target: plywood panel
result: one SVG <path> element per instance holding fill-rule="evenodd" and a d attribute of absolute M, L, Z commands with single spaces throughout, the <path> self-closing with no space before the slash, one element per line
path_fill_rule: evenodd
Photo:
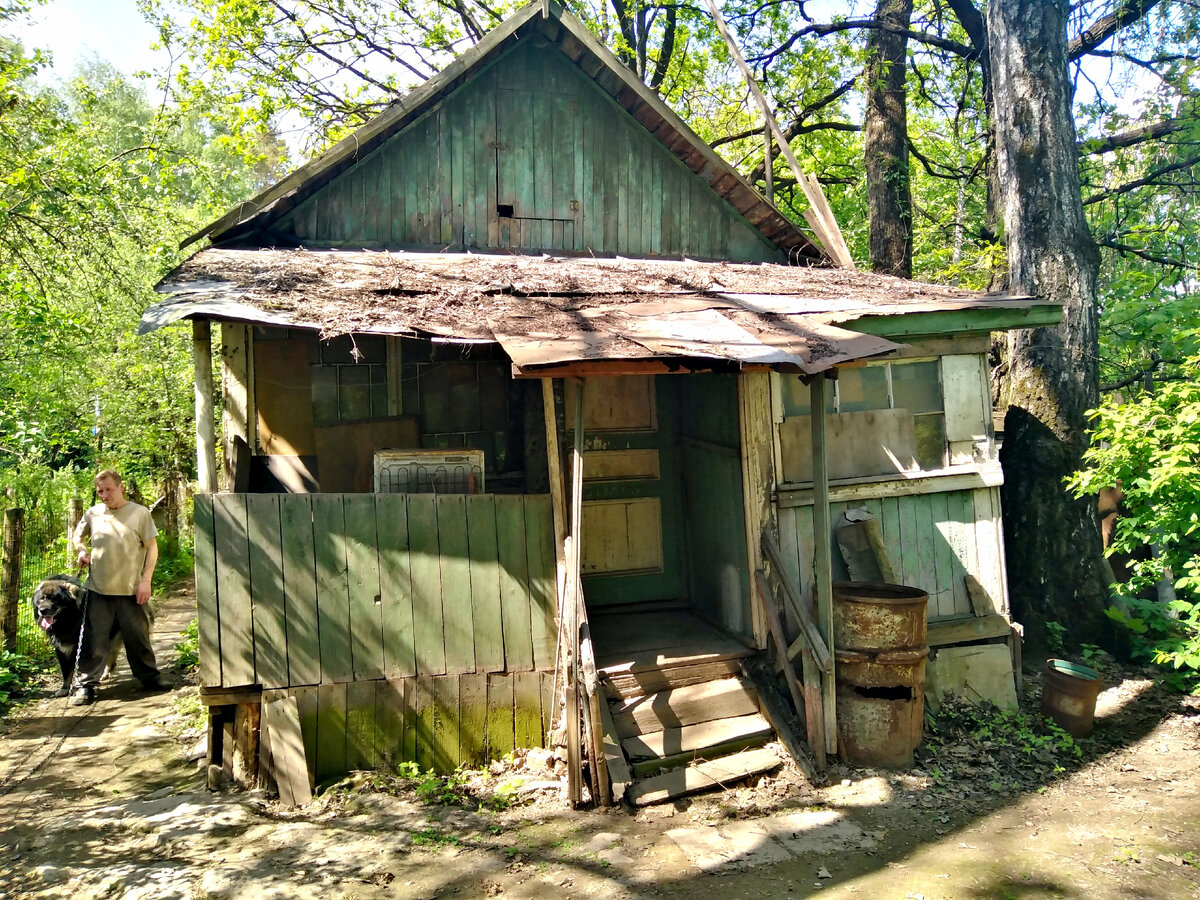
<path fill-rule="evenodd" d="M 380 542 L 377 533 L 376 496 L 368 495 L 344 495 L 348 589 L 349 595 L 352 662 L 355 681 L 382 678 L 387 674 L 383 644 L 382 596 L 378 549 Z"/>
<path fill-rule="evenodd" d="M 586 482 L 656 479 L 660 478 L 659 450 L 655 449 L 624 449 L 620 450 L 586 450 L 583 455 L 584 459 L 584 478 Z"/>
<path fill-rule="evenodd" d="M 316 567 L 317 604 L 319 619 L 318 633 L 322 683 L 351 681 L 353 677 L 353 664 L 351 646 L 349 590 L 347 574 L 347 545 L 342 494 L 313 494 L 312 499 L 314 547 Z"/>
<path fill-rule="evenodd" d="M 311 497 L 303 495 L 280 496 L 281 538 L 283 581 L 287 598 L 287 617 L 286 624 L 289 683 L 294 686 L 315 684 L 321 681 L 315 551 Z"/>
<path fill-rule="evenodd" d="M 872 410 L 837 414 L 827 416 L 827 432 L 829 477 L 834 480 L 917 470 L 915 437 L 912 415 L 908 410 Z M 809 417 L 802 416 L 787 419 L 779 426 L 783 467 L 783 481 L 790 483 L 810 482 L 812 478 L 812 449 Z"/>
<path fill-rule="evenodd" d="M 584 575 L 655 572 L 663 572 L 662 500 L 656 497 L 609 500 L 585 501 L 583 505 L 583 539 L 582 570 Z"/>
<path fill-rule="evenodd" d="M 222 686 L 238 686 L 254 683 L 254 643 L 251 604 L 251 585 L 245 499 L 244 494 L 218 494 L 214 499 L 214 523 L 217 579 L 220 608 L 219 618 Z"/>
<path fill-rule="evenodd" d="M 308 341 L 293 339 L 254 342 L 255 376 L 255 404 L 257 409 L 259 440 L 262 452 L 268 455 L 301 456 L 315 454 L 317 450 L 313 418 Z"/>
<path fill-rule="evenodd" d="M 213 497 L 206 494 L 197 494 L 194 499 L 194 555 L 197 615 L 197 624 L 200 683 L 205 686 L 217 686 L 222 684 L 221 669 L 219 608 L 216 577 L 216 552 L 214 542 Z"/>
<path fill-rule="evenodd" d="M 406 495 L 382 495 L 376 495 L 376 528 L 379 541 L 381 616 L 383 639 L 384 671 L 388 679 L 416 675 L 416 663 Z"/>
<path fill-rule="evenodd" d="M 946 436 L 948 441 L 982 441 L 986 438 L 991 417 L 991 401 L 984 356 L 975 354 L 967 355 L 950 355 L 941 357 L 941 365 L 945 411 Z"/>
<path fill-rule="evenodd" d="M 248 536 L 250 552 L 250 576 L 252 588 L 252 611 L 254 632 L 256 680 L 267 689 L 287 686 L 289 682 L 286 625 L 286 594 L 284 590 L 279 495 L 246 495 Z"/>
<path fill-rule="evenodd" d="M 315 428 L 315 442 L 321 489 L 326 492 L 351 492 L 368 493 L 373 491 L 373 463 L 375 451 L 386 449 L 415 449 L 421 447 L 417 416 L 399 416 L 385 420 L 360 422 Z"/>
<path fill-rule="evenodd" d="M 656 390 L 654 376 L 591 377 L 585 379 L 584 426 L 587 432 L 606 431 L 651 431 L 657 429 Z M 574 428 L 575 393 L 577 384 L 568 378 L 565 387 L 566 430 L 569 434 Z"/>

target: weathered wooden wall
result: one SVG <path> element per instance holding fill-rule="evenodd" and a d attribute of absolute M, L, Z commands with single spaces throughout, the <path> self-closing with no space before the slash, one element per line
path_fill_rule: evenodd
<path fill-rule="evenodd" d="M 279 238 L 312 247 L 324 246 L 557 250 L 641 256 L 686 256 L 741 261 L 781 260 L 782 253 L 579 70 L 564 54 L 523 43 L 461 87 L 436 107 L 295 208 L 272 227 Z"/>
<path fill-rule="evenodd" d="M 872 486 L 879 494 L 888 494 L 888 483 L 857 487 L 859 498 L 831 503 L 830 518 L 834 524 L 846 508 L 866 507 L 879 522 L 898 581 L 929 593 L 927 616 L 930 621 L 974 615 L 963 576 L 974 574 L 994 601 L 997 611 L 1007 612 L 1002 529 L 998 488 L 993 486 L 894 496 L 865 496 Z M 798 577 L 807 597 L 812 595 L 814 542 L 811 505 L 788 506 L 785 494 L 779 508 L 780 540 L 792 578 Z M 833 551 L 835 580 L 847 578 L 836 544 Z"/>
<path fill-rule="evenodd" d="M 220 494 L 196 497 L 196 571 L 201 681 L 208 686 L 260 685 L 312 697 L 327 735 L 344 725 L 345 734 L 383 729 L 384 738 L 372 738 L 372 747 L 413 749 L 407 758 L 435 762 L 474 757 L 484 748 L 504 746 L 510 733 L 540 744 L 541 692 L 538 671 L 553 667 L 556 637 L 553 535 L 549 496 L 533 495 Z M 411 712 L 396 713 L 393 694 L 412 690 Z M 336 751 L 324 750 L 316 758 L 327 775 L 336 767 Z M 308 695 L 296 690 L 315 685 Z"/>

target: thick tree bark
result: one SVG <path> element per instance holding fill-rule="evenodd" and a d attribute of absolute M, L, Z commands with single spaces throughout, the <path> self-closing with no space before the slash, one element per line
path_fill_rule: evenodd
<path fill-rule="evenodd" d="M 866 69 L 865 164 L 868 201 L 870 262 L 872 270 L 911 278 L 913 243 L 905 85 L 907 36 L 913 5 L 912 0 L 878 0 L 876 19 L 892 26 L 895 30 L 871 29 L 867 40 L 868 62 Z"/>
<path fill-rule="evenodd" d="M 1087 442 L 1085 413 L 1098 402 L 1098 317 L 1096 287 L 1099 257 L 1084 220 L 1067 62 L 1066 0 L 990 0 L 988 20 L 996 149 L 1011 290 L 1064 303 L 1064 322 L 1057 327 L 1011 332 L 1007 340 L 1008 373 L 1001 401 L 1008 404 L 1002 460 L 1005 477 L 1003 496 L 1009 582 L 1013 609 L 1036 644 L 1044 646 L 1045 622 L 1054 621 L 1066 626 L 1073 637 L 1094 640 L 1108 631 L 1103 613 L 1107 597 L 1095 500 L 1071 500 L 1062 479 L 1078 468 Z"/>

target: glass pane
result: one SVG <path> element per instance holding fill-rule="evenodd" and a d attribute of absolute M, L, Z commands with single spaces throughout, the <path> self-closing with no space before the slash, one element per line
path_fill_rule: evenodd
<path fill-rule="evenodd" d="M 321 344 L 321 359 L 326 365 L 339 364 L 349 364 L 355 362 L 352 353 L 352 343 L 350 335 L 342 335 L 331 339 Z"/>
<path fill-rule="evenodd" d="M 336 367 L 314 366 L 311 369 L 311 383 L 314 423 L 317 427 L 338 424 L 337 373 Z"/>
<path fill-rule="evenodd" d="M 861 368 L 840 369 L 837 384 L 838 412 L 851 412 L 882 409 L 888 408 L 886 373 L 886 366 L 872 366 Z"/>
<path fill-rule="evenodd" d="M 811 409 L 811 392 L 809 386 L 802 381 L 799 376 L 783 374 L 780 378 L 784 418 L 803 416 L 809 416 Z M 833 382 L 827 382 L 826 389 L 826 411 L 831 414 L 834 409 L 833 401 L 835 390 Z"/>
<path fill-rule="evenodd" d="M 914 426 L 917 449 L 917 460 L 922 470 L 939 469 L 945 467 L 946 440 L 944 415 L 940 414 L 915 416 Z"/>
<path fill-rule="evenodd" d="M 931 413 L 943 411 L 939 374 L 939 365 L 937 360 L 922 362 L 892 364 L 892 374 L 894 407 L 908 409 L 915 413 Z"/>
<path fill-rule="evenodd" d="M 371 399 L 370 366 L 339 366 L 340 394 L 340 415 L 343 422 L 366 420 L 371 417 Z"/>
<path fill-rule="evenodd" d="M 386 348 L 385 339 L 379 335 L 372 335 L 360 334 L 354 336 L 352 341 L 353 347 L 358 353 L 357 361 L 361 363 L 386 363 Z"/>

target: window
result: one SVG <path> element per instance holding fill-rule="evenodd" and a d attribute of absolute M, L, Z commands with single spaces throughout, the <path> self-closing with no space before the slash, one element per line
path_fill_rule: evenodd
<path fill-rule="evenodd" d="M 870 364 L 862 367 L 840 369 L 827 394 L 826 413 L 832 417 L 829 435 L 830 476 L 834 478 L 857 477 L 918 468 L 924 470 L 940 469 L 946 465 L 947 438 L 939 359 L 928 359 Z M 785 454 L 785 481 L 811 481 L 810 448 L 803 447 L 807 423 L 803 429 L 785 428 L 782 432 Z M 811 414 L 810 390 L 798 377 L 782 376 L 780 381 L 785 419 L 806 418 Z M 794 460 L 789 473 L 788 459 Z"/>
<path fill-rule="evenodd" d="M 319 427 L 388 417 L 387 359 L 385 339 L 377 335 L 347 335 L 327 341 L 316 342 L 313 351 L 316 357 L 311 367 L 311 378 L 314 424 Z"/>

